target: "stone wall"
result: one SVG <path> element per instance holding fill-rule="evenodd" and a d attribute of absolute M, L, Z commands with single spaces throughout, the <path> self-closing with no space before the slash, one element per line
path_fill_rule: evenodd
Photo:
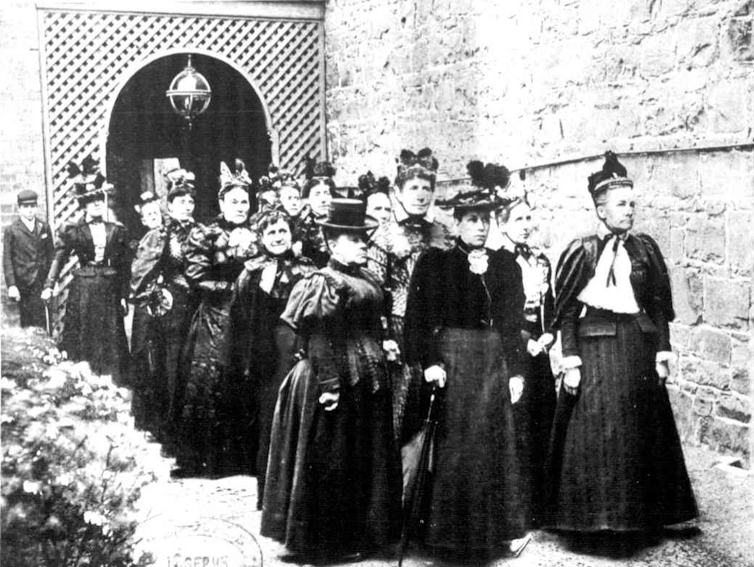
<path fill-rule="evenodd" d="M 656 237 L 670 265 L 677 315 L 671 335 L 678 358 L 669 388 L 683 438 L 749 460 L 752 444 L 752 278 L 754 271 L 754 154 L 750 145 L 754 120 L 754 0 L 629 0 L 619 3 L 596 0 L 549 0 L 504 2 L 460 0 L 330 0 L 326 17 L 327 110 L 330 157 L 336 162 L 340 182 L 349 183 L 366 170 L 391 175 L 400 149 L 430 146 L 441 161 L 440 177 L 452 184 L 465 176 L 465 163 L 472 158 L 499 162 L 526 172 L 524 184 L 538 212 L 541 244 L 554 262 L 571 237 L 595 228 L 595 218 L 586 189 L 586 177 L 601 166 L 600 154 L 610 147 L 619 153 L 636 181 L 640 210 L 636 228 Z"/>
<path fill-rule="evenodd" d="M 0 58 L 4 63 L 4 79 L 2 87 L 3 117 L 0 123 L 0 223 L 4 228 L 15 218 L 16 194 L 23 189 L 34 189 L 40 196 L 41 217 L 46 215 L 42 121 L 42 102 L 35 4 L 31 1 L 14 0 L 0 5 Z M 2 299 L 2 321 L 14 324 L 18 321 L 17 307 L 7 301 L 7 291 L 3 275 L 0 284 L 0 295 Z"/>

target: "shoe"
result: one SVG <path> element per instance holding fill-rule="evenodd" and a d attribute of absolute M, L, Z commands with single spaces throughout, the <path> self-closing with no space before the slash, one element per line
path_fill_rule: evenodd
<path fill-rule="evenodd" d="M 531 534 L 528 534 L 522 538 L 517 539 L 510 541 L 510 551 L 511 557 L 519 557 L 532 538 Z"/>

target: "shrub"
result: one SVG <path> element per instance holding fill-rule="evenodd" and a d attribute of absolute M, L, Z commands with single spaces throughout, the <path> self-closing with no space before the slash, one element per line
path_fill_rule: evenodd
<path fill-rule="evenodd" d="M 47 337 L 35 331 L 4 329 L 2 349 L 2 500 L 1 522 L 3 542 L 0 558 L 3 565 L 63 567 L 122 567 L 134 565 L 132 554 L 136 524 L 135 504 L 143 486 L 153 481 L 164 466 L 140 434 L 130 426 L 130 392 L 114 385 L 109 377 L 92 375 L 87 364 L 64 361 Z"/>

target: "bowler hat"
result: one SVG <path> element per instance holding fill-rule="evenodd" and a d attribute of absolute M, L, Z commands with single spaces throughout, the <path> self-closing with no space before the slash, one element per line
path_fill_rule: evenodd
<path fill-rule="evenodd" d="M 323 228 L 359 232 L 368 232 L 377 228 L 380 223 L 371 217 L 366 215 L 366 205 L 362 200 L 356 199 L 340 199 L 336 198 L 331 201 L 328 218 L 320 223 Z"/>
<path fill-rule="evenodd" d="M 19 206 L 32 204 L 36 205 L 38 201 L 38 196 L 36 192 L 27 189 L 19 192 L 17 196 L 17 202 Z"/>

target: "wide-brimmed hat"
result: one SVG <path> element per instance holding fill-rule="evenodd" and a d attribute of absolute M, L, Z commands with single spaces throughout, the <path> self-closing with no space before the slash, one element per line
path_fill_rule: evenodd
<path fill-rule="evenodd" d="M 95 158 L 91 156 L 86 156 L 79 167 L 74 161 L 69 162 L 67 169 L 69 176 L 73 183 L 75 196 L 81 205 L 100 198 L 104 199 L 107 194 L 111 193 L 114 188 L 112 184 L 107 183 L 106 179 L 100 170 L 99 161 Z"/>
<path fill-rule="evenodd" d="M 378 221 L 370 216 L 366 215 L 366 205 L 362 200 L 354 199 L 342 199 L 336 198 L 331 201 L 329 212 L 327 219 L 319 223 L 324 229 L 332 229 L 341 231 L 364 232 L 370 232 L 376 229 L 379 225 Z"/>
<path fill-rule="evenodd" d="M 442 209 L 449 209 L 455 211 L 456 213 L 465 211 L 478 210 L 493 211 L 501 206 L 505 203 L 500 199 L 489 189 L 472 188 L 460 191 L 451 198 L 436 200 L 435 205 Z"/>
<path fill-rule="evenodd" d="M 588 178 L 588 189 L 593 198 L 598 194 L 608 189 L 618 187 L 628 187 L 633 188 L 633 181 L 628 178 L 626 168 L 619 162 L 615 153 L 608 150 L 605 154 L 605 161 L 601 170 L 592 174 Z"/>

